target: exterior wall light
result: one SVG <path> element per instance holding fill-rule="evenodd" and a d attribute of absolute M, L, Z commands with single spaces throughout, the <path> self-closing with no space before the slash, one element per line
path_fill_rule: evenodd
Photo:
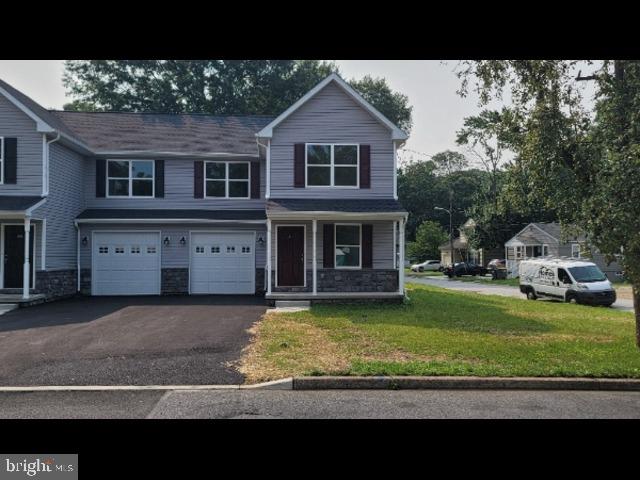
<path fill-rule="evenodd" d="M 180 240 L 180 244 L 184 246 L 185 244 L 186 246 L 186 239 L 183 235 Z"/>
<path fill-rule="evenodd" d="M 81 242 L 83 246 L 87 246 L 88 242 L 88 237 L 86 236 L 84 236 L 81 241 Z"/>
<path fill-rule="evenodd" d="M 170 240 L 169 236 L 166 236 L 163 241 L 163 243 L 166 247 L 167 246 L 170 244 Z"/>

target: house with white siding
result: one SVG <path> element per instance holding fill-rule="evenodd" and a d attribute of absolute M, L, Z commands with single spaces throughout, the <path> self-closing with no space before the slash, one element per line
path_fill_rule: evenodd
<path fill-rule="evenodd" d="M 333 73 L 277 117 L 105 112 L 49 111 L 0 79 L 0 247 L 4 260 L 0 267 L 0 293 L 51 299 L 72 295 L 260 294 L 270 302 L 280 299 L 329 300 L 344 299 L 369 299 L 402 300 L 404 293 L 403 269 L 396 258 L 404 258 L 404 228 L 408 213 L 398 204 L 396 151 L 408 137 L 338 76 Z"/>
<path fill-rule="evenodd" d="M 534 223 L 529 224 L 508 241 L 505 244 L 505 252 L 508 274 L 511 278 L 517 277 L 519 263 L 523 260 L 544 257 L 561 257 L 577 259 L 583 259 L 594 262 L 607 276 L 611 281 L 622 280 L 621 267 L 616 261 L 609 262 L 606 257 L 595 248 L 589 245 L 584 235 L 564 235 L 560 224 L 555 222 L 539 223 Z"/>

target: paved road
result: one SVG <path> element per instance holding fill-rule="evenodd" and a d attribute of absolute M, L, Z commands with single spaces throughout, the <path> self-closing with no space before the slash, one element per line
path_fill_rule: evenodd
<path fill-rule="evenodd" d="M 13 386 L 52 385 L 163 385 L 234 384 L 243 383 L 243 376 L 229 364 L 238 360 L 250 337 L 247 331 L 266 311 L 265 300 L 257 296 L 166 296 L 162 297 L 106 297 L 74 298 L 11 311 L 0 317 L 0 385 Z"/>
<path fill-rule="evenodd" d="M 514 287 L 502 285 L 492 285 L 490 280 L 487 279 L 485 284 L 477 282 L 467 282 L 454 280 L 450 280 L 444 276 L 422 277 L 415 277 L 408 274 L 407 282 L 424 284 L 446 288 L 454 290 L 472 292 L 481 294 L 505 296 L 523 299 L 526 297 L 520 292 L 518 287 Z M 612 308 L 625 311 L 633 311 L 633 300 L 619 299 L 612 306 Z"/>
<path fill-rule="evenodd" d="M 221 419 L 236 418 L 428 418 L 434 419 L 463 418 L 640 418 L 640 392 L 563 391 L 493 391 L 485 390 L 355 391 L 224 390 L 162 392 L 149 391 L 0 393 L 0 418 L 217 418 Z"/>

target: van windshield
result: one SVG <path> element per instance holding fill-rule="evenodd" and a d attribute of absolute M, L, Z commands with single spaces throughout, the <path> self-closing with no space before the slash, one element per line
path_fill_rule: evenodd
<path fill-rule="evenodd" d="M 607 280 L 607 278 L 597 266 L 593 265 L 592 266 L 570 267 L 569 270 L 574 279 L 578 282 L 587 283 L 594 282 L 598 282 Z"/>

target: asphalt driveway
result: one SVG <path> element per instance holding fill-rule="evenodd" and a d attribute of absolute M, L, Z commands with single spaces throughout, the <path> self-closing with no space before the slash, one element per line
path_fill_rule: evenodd
<path fill-rule="evenodd" d="M 178 296 L 174 297 L 107 297 L 77 298 L 15 310 L 0 316 L 0 385 L 10 386 L 57 385 L 160 385 L 235 384 L 242 383 L 244 377 L 232 367 L 251 337 L 247 331 L 266 311 L 263 298 L 251 296 Z"/>

